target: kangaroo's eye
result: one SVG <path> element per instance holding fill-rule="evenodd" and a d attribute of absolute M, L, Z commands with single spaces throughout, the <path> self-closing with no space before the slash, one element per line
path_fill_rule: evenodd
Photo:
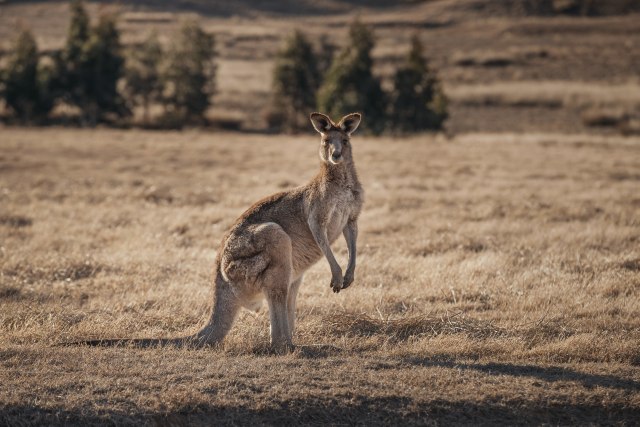
<path fill-rule="evenodd" d="M 342 141 L 343 145 L 347 145 L 349 144 L 349 140 L 346 140 L 346 139 Z"/>

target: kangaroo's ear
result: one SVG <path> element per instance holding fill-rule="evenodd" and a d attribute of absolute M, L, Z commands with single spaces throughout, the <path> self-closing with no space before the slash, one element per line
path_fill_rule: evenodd
<path fill-rule="evenodd" d="M 310 120 L 317 132 L 324 133 L 331 129 L 333 125 L 333 123 L 329 117 L 321 113 L 315 112 L 310 115 Z"/>
<path fill-rule="evenodd" d="M 361 113 L 352 113 L 343 117 L 337 126 L 342 130 L 348 134 L 353 133 L 358 127 L 361 121 Z"/>

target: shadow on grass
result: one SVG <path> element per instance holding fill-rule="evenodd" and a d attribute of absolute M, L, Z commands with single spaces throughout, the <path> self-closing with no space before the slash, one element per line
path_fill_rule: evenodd
<path fill-rule="evenodd" d="M 316 344 L 314 345 L 298 345 L 296 348 L 296 355 L 301 358 L 308 359 L 321 359 L 329 357 L 338 355 L 344 351 L 341 348 L 333 345 L 327 344 Z"/>
<path fill-rule="evenodd" d="M 275 402 L 269 407 L 258 409 L 240 406 L 199 405 L 168 413 L 133 413 L 102 411 L 95 413 L 92 407 L 73 410 L 27 406 L 8 406 L 0 408 L 0 425 L 138 425 L 142 424 L 167 426 L 198 425 L 295 425 L 299 424 L 364 425 L 478 425 L 506 424 L 511 425 L 568 424 L 630 424 L 640 419 L 640 409 L 619 405 L 596 405 L 590 404 L 534 402 L 518 400 L 502 402 L 476 402 L 464 401 L 452 402 L 437 400 L 424 403 L 414 401 L 407 397 L 381 397 L 353 396 L 348 399 L 328 398 L 322 400 L 315 398 Z"/>
<path fill-rule="evenodd" d="M 551 367 L 544 367 L 532 365 L 519 365 L 507 363 L 459 363 L 452 360 L 439 360 L 431 358 L 421 358 L 417 357 L 404 359 L 403 361 L 410 364 L 428 367 L 436 367 L 453 368 L 465 370 L 475 370 L 487 374 L 501 376 L 528 377 L 536 378 L 547 382 L 566 381 L 573 381 L 581 383 L 586 388 L 602 387 L 611 388 L 640 392 L 640 382 L 630 379 L 622 378 L 611 375 L 591 374 L 579 372 L 563 367 L 549 366 Z"/>

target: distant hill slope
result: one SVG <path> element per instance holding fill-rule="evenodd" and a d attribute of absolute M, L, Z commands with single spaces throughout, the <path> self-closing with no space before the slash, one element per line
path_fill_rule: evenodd
<path fill-rule="evenodd" d="M 322 35 L 338 46 L 344 43 L 348 25 L 357 17 L 374 28 L 377 41 L 374 51 L 375 71 L 390 88 L 392 73 L 407 51 L 409 38 L 416 33 L 422 38 L 431 66 L 438 69 L 446 90 L 451 93 L 451 119 L 448 125 L 452 131 L 531 131 L 601 132 L 610 130 L 587 128 L 583 123 L 585 115 L 625 117 L 640 110 L 640 105 L 612 95 L 639 88 L 640 48 L 640 15 L 624 15 L 575 17 L 576 13 L 607 14 L 637 10 L 640 0 L 590 0 L 590 10 L 575 8 L 586 3 L 582 0 L 427 0 L 423 1 L 361 0 L 240 0 L 234 1 L 212 0 L 133 0 L 128 2 L 88 1 L 87 8 L 94 18 L 103 12 L 118 13 L 123 43 L 130 45 L 142 40 L 150 31 L 157 30 L 163 43 L 168 43 L 182 19 L 197 18 L 205 30 L 215 36 L 219 70 L 212 116 L 261 126 L 259 119 L 269 99 L 273 61 L 283 39 L 295 28 L 303 29 L 313 41 Z M 18 27 L 32 28 L 41 51 L 60 49 L 65 40 L 69 17 L 68 3 L 64 1 L 0 1 L 0 56 L 9 49 Z M 587 90 L 596 86 L 598 96 L 576 99 L 582 85 Z"/>

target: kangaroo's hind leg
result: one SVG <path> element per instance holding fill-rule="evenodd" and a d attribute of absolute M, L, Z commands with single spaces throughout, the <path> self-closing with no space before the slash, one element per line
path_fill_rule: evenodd
<path fill-rule="evenodd" d="M 292 266 L 292 247 L 290 238 L 280 226 L 274 223 L 268 223 L 261 226 L 256 232 L 256 238 L 265 238 L 265 250 L 268 255 L 269 262 L 267 267 L 260 275 L 259 279 L 261 288 L 266 297 L 269 306 L 271 326 L 271 345 L 277 352 L 286 352 L 293 349 L 292 338 L 287 307 L 289 288 L 291 282 Z"/>
<path fill-rule="evenodd" d="M 296 303 L 298 291 L 303 279 L 303 275 L 290 284 L 288 292 L 287 307 L 288 320 L 291 336 L 295 330 L 296 312 Z"/>

